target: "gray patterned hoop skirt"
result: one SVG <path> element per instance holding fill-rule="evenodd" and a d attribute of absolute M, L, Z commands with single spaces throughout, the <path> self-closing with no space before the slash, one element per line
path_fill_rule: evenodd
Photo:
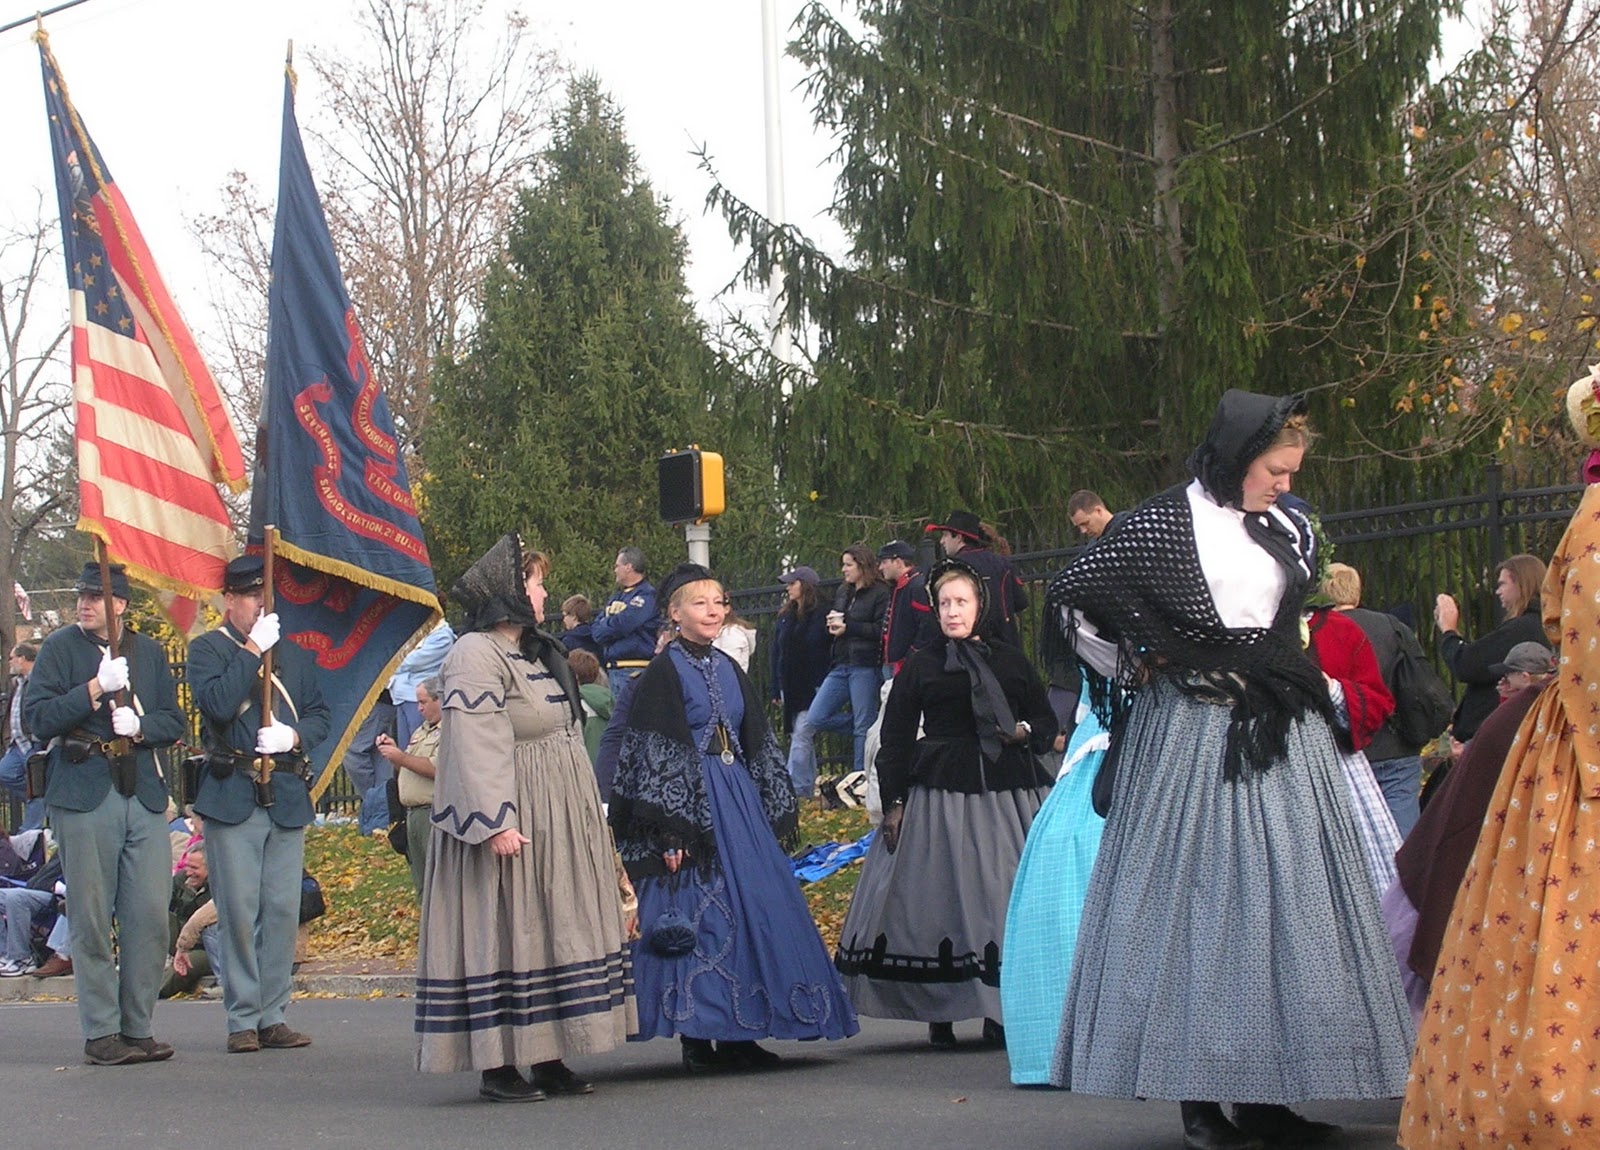
<path fill-rule="evenodd" d="M 1410 1015 L 1367 865 L 1337 749 L 1325 723 L 1313 717 L 1290 731 L 1288 760 L 1234 782 L 1225 781 L 1222 768 L 1230 708 L 1189 698 L 1169 683 L 1158 682 L 1135 699 L 1123 736 L 1114 800 L 1089 886 L 1051 1079 L 1070 1090 L 1113 1097 L 1287 1103 L 1319 1098 L 1395 1098 L 1405 1087 L 1413 1035 Z"/>

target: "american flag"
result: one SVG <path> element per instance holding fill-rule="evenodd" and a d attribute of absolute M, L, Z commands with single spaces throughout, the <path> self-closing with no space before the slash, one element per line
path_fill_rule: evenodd
<path fill-rule="evenodd" d="M 196 602 L 220 591 L 225 564 L 235 550 L 228 512 L 215 485 L 224 483 L 237 492 L 245 487 L 243 455 L 222 397 L 164 284 L 127 205 L 72 104 L 43 30 L 38 34 L 70 292 L 71 346 L 80 501 L 79 529 L 103 539 L 112 560 L 124 563 L 131 578 L 173 596 L 164 605 L 181 630 L 192 626 Z"/>

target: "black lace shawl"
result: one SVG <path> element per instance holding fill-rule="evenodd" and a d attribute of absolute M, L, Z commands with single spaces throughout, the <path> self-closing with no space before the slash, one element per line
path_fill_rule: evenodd
<path fill-rule="evenodd" d="M 693 741 L 686 713 L 682 684 L 669 653 L 663 652 L 643 671 L 632 692 L 607 816 L 630 879 L 667 874 L 660 852 L 672 848 L 683 849 L 702 871 L 709 869 L 717 855 L 705 785 L 703 757 Z M 743 766 L 753 779 L 770 826 L 787 852 L 794 849 L 798 826 L 796 798 L 783 756 L 767 721 L 764 706 L 746 675 L 734 664 L 745 703 L 738 744 L 744 751 Z"/>
<path fill-rule="evenodd" d="M 1135 692 L 1155 677 L 1167 678 L 1188 694 L 1226 702 L 1233 707 L 1225 761 L 1225 777 L 1238 778 L 1246 767 L 1263 771 L 1284 756 L 1290 724 L 1313 711 L 1331 722 L 1333 714 L 1325 683 L 1299 638 L 1299 616 L 1310 580 L 1292 576 L 1271 628 L 1228 628 L 1220 619 L 1199 561 L 1191 509 L 1183 485 L 1154 497 L 1132 512 L 1116 534 L 1102 539 L 1053 580 L 1045 597 L 1050 620 L 1070 644 L 1077 610 L 1095 625 L 1101 637 L 1118 645 L 1117 674 L 1111 679 L 1082 664 L 1090 701 L 1107 729 L 1117 733 Z M 1315 543 L 1309 519 L 1298 506 L 1272 517 L 1279 528 L 1296 532 L 1295 548 L 1309 564 Z"/>

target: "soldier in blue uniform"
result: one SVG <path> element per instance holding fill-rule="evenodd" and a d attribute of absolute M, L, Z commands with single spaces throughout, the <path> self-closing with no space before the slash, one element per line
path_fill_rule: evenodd
<path fill-rule="evenodd" d="M 618 701 L 655 655 L 660 622 L 654 589 L 645 577 L 645 558 L 640 548 L 629 546 L 619 551 L 613 568 L 618 589 L 607 601 L 603 610 L 592 622 L 591 633 L 603 650 L 602 664 L 606 671 L 613 698 Z"/>
<path fill-rule="evenodd" d="M 168 794 L 153 751 L 179 741 L 186 729 L 165 651 L 155 640 L 123 629 L 119 636 L 119 658 L 110 656 L 106 609 L 98 564 L 86 564 L 77 584 L 77 622 L 46 637 L 24 695 L 24 712 L 36 739 L 50 743 L 45 803 L 61 849 L 64 877 L 71 892 L 70 934 L 79 1013 L 85 1040 L 85 1060 L 94 1065 L 117 1065 L 170 1059 L 174 1048 L 152 1037 L 152 1016 L 162 978 L 168 935 L 166 906 L 172 864 L 165 816 Z M 131 593 L 121 565 L 109 568 L 113 610 L 119 625 Z M 115 932 L 121 963 L 113 958 L 111 940 Z"/>
<path fill-rule="evenodd" d="M 328 735 L 331 714 L 322 697 L 311 656 L 292 643 L 280 643 L 278 615 L 263 613 L 263 561 L 248 555 L 228 564 L 224 581 L 225 625 L 191 642 L 187 675 L 193 698 L 203 717 L 206 760 L 193 810 L 202 817 L 226 977 L 222 989 L 227 1016 L 229 1053 L 308 1046 L 312 1039 L 286 1025 L 301 894 L 305 828 L 313 819 L 307 753 Z M 262 656 L 274 649 L 272 715 L 262 724 Z M 273 765 L 267 794 L 260 785 L 260 760 L 270 756 Z"/>

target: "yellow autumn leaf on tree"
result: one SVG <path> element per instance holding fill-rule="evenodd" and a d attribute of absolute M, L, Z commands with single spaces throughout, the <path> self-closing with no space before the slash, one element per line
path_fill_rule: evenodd
<path fill-rule="evenodd" d="M 1528 337 L 1531 342 L 1538 343 L 1544 342 L 1547 338 L 1547 333 L 1544 329 L 1539 329 L 1528 332 Z"/>
<path fill-rule="evenodd" d="M 1507 334 L 1513 334 L 1523 326 L 1523 317 L 1518 313 L 1510 313 L 1501 319 L 1499 326 L 1502 331 Z"/>

